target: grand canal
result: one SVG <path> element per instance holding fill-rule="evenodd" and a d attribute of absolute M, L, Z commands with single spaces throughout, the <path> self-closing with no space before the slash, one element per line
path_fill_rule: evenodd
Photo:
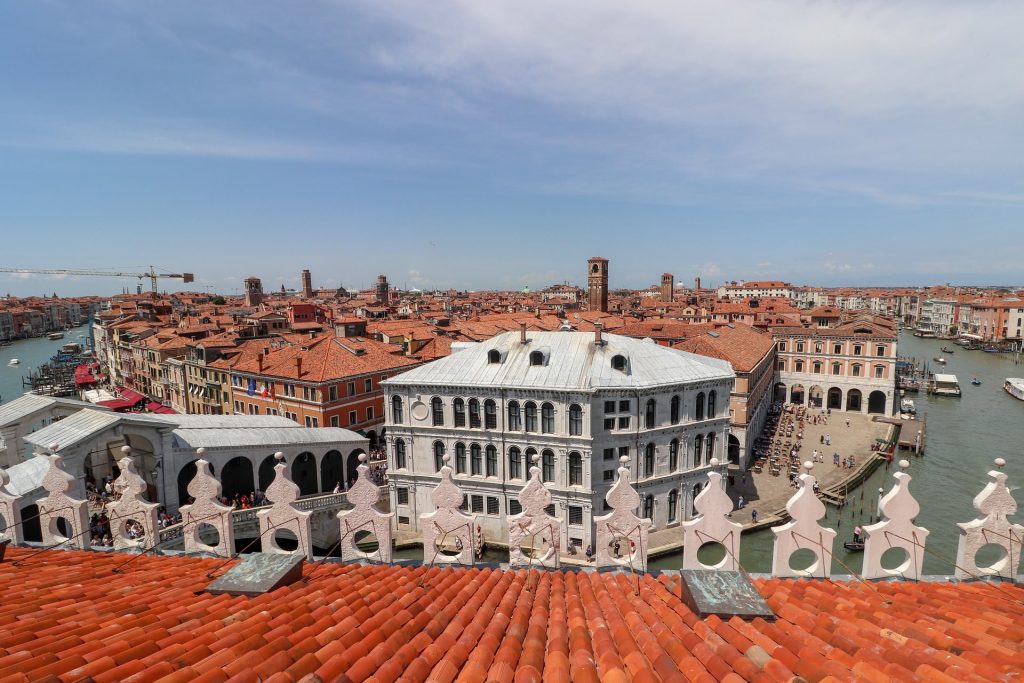
<path fill-rule="evenodd" d="M 1005 377 L 1024 376 L 1024 364 L 1016 365 L 1012 354 L 992 354 L 955 347 L 955 355 L 942 354 L 939 348 L 950 343 L 900 334 L 899 355 L 929 361 L 939 354 L 949 359 L 945 371 L 957 375 L 963 390 L 962 399 L 940 398 L 922 394 L 911 395 L 917 406 L 919 417 L 927 420 L 927 443 L 924 456 L 902 454 L 910 460 L 911 490 L 922 506 L 916 522 L 930 530 L 925 557 L 925 574 L 952 575 L 958 536 L 957 522 L 966 522 L 977 516 L 970 502 L 985 484 L 995 457 L 1003 457 L 1007 462 L 1005 469 L 1018 504 L 1024 505 L 1021 488 L 1024 484 L 1024 402 L 1013 399 L 1001 388 Z M 830 508 L 825 523 L 839 531 L 833 572 L 841 574 L 860 571 L 860 557 L 843 552 L 841 542 L 848 539 L 855 525 L 869 523 L 877 511 L 878 488 L 890 489 L 893 469 L 881 467 L 850 497 L 850 503 L 841 510 Z M 0 348 L 0 397 L 6 402 L 22 394 L 22 376 L 49 359 L 61 345 L 69 341 L 85 342 L 78 335 L 86 333 L 86 326 L 69 331 L 65 340 L 31 339 Z M 770 572 L 773 535 L 770 529 L 743 536 L 741 558 L 742 567 L 751 572 Z M 653 569 L 675 569 L 681 565 L 681 553 L 654 558 L 650 564 Z M 420 549 L 401 551 L 401 557 L 421 557 Z M 980 386 L 971 386 L 970 379 L 976 376 L 985 382 Z M 12 357 L 21 360 L 18 366 L 7 365 Z M 487 559 L 500 560 L 499 553 Z"/>

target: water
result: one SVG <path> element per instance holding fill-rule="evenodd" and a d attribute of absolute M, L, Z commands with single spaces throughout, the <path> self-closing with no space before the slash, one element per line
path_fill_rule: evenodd
<path fill-rule="evenodd" d="M 915 522 L 929 530 L 924 559 L 925 574 L 952 575 L 959 535 L 957 523 L 967 522 L 978 516 L 971 503 L 988 481 L 987 472 L 994 468 L 993 459 L 1000 456 L 1008 462 L 1004 468 L 1018 505 L 1024 505 L 1021 489 L 1024 484 L 1024 403 L 1009 396 L 1002 387 L 1005 378 L 1024 376 L 1024 364 L 1014 364 L 1013 354 L 995 354 L 965 350 L 949 341 L 917 338 L 908 333 L 900 333 L 898 354 L 929 362 L 934 370 L 933 358 L 940 355 L 948 360 L 944 371 L 957 376 L 963 390 L 961 399 L 936 397 L 923 393 L 907 395 L 915 402 L 919 417 L 927 417 L 925 455 L 917 456 L 902 450 L 899 456 L 910 460 L 911 489 L 922 509 Z M 850 539 L 854 525 L 870 523 L 877 512 L 878 488 L 890 491 L 895 462 L 890 468 L 881 467 L 850 497 L 851 503 L 841 510 L 830 507 L 824 524 L 838 531 L 833 569 L 834 573 L 847 574 L 861 570 L 861 554 L 844 552 L 841 543 Z M 743 536 L 740 561 L 746 570 L 757 573 L 770 573 L 774 534 L 768 529 Z M 657 569 L 678 569 L 681 565 L 681 552 L 652 560 L 650 566 Z M 991 562 L 996 556 L 989 553 L 978 558 L 981 563 Z M 975 375 L 985 383 L 979 387 L 969 384 Z M 954 349 L 954 355 L 940 352 L 942 345 Z"/>
<path fill-rule="evenodd" d="M 86 339 L 77 335 L 88 333 L 88 326 L 77 327 L 65 332 L 65 338 L 60 340 L 50 340 L 45 337 L 19 340 L 15 341 L 9 346 L 0 347 L 0 403 L 5 403 L 20 397 L 26 389 L 22 386 L 22 379 L 29 374 L 30 369 L 35 369 L 47 362 L 67 342 L 77 342 L 85 346 Z M 17 366 L 7 365 L 12 358 L 18 358 L 20 362 Z"/>

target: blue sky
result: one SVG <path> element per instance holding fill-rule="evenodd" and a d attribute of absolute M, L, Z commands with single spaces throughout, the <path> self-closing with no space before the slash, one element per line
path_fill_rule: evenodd
<path fill-rule="evenodd" d="M 479 289 L 537 287 L 564 280 L 583 284 L 587 256 L 610 257 L 612 287 L 643 287 L 670 270 L 679 281 L 775 278 L 813 284 L 1024 283 L 1024 40 L 1024 3 L 997 0 L 872 2 L 744 0 L 627 3 L 604 0 L 457 2 L 60 2 L 4 2 L 0 44 L 0 267 L 194 270 L 199 288 L 231 293 L 250 274 L 262 276 L 266 288 L 296 287 L 301 268 L 311 268 L 315 285 L 365 287 L 381 272 L 398 285 Z M 109 293 L 134 284 L 134 280 L 0 276 L 0 293 Z"/>

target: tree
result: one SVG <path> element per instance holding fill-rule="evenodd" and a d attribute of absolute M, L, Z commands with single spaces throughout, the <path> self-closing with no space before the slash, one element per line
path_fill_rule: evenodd
<path fill-rule="evenodd" d="M 211 303 L 215 304 L 216 305 L 224 305 L 225 303 L 225 297 L 219 295 L 212 298 Z"/>

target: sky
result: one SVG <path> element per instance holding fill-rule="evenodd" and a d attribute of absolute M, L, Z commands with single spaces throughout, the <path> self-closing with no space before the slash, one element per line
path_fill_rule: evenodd
<path fill-rule="evenodd" d="M 0 267 L 195 272 L 197 290 L 234 294 L 248 275 L 261 276 L 265 289 L 297 288 L 302 268 L 312 270 L 314 286 L 364 288 L 382 273 L 400 288 L 533 289 L 564 281 L 585 285 L 587 257 L 607 256 L 612 288 L 645 288 L 668 270 L 682 283 L 771 278 L 816 285 L 1024 284 L 1024 2 L 996 0 L 788 0 L 678 0 L 671 2 L 591 0 L 449 0 L 145 2 L 145 0 L 3 2 L 0 50 Z M 135 278 L 0 275 L 0 294 L 108 294 L 136 286 Z"/>

